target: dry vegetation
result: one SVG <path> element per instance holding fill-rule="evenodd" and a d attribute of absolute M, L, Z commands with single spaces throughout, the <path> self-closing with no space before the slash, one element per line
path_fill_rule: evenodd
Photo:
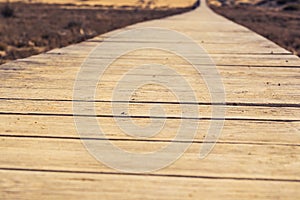
<path fill-rule="evenodd" d="M 191 9 L 193 4 L 185 8 L 170 8 L 158 7 L 162 4 L 154 4 L 158 1 L 153 1 L 153 5 L 158 5 L 155 9 L 148 5 L 124 6 L 120 7 L 112 6 L 95 5 L 55 4 L 12 2 L 8 4 L 5 2 L 0 4 L 0 64 L 12 60 L 26 57 L 53 49 L 62 47 L 88 39 L 100 34 L 135 23 L 147 20 L 161 18 L 167 16 L 184 12 Z M 84 1 L 85 4 L 90 1 Z M 149 3 L 148 0 L 143 3 Z"/>

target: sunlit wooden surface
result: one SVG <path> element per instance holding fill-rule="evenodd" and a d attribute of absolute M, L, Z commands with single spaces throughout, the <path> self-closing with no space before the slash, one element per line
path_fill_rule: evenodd
<path fill-rule="evenodd" d="M 114 144 L 135 152 L 150 152 L 165 145 L 173 138 L 179 124 L 180 108 L 172 94 L 160 87 L 155 85 L 139 89 L 130 103 L 130 116 L 149 116 L 149 108 L 157 104 L 163 106 L 167 115 L 175 118 L 167 119 L 165 126 L 159 134 L 149 139 L 137 140 L 123 133 L 115 124 L 111 110 L 111 92 L 118 79 L 128 66 L 128 58 L 133 57 L 137 65 L 146 61 L 160 60 L 179 70 L 195 89 L 199 111 L 205 119 L 201 120 L 197 135 L 191 146 L 183 156 L 170 166 L 149 174 L 120 172 L 110 168 L 95 160 L 87 151 L 80 140 L 75 127 L 72 108 L 72 100 L 74 81 L 82 63 L 91 50 L 99 44 L 109 33 L 85 42 L 39 55 L 9 63 L 0 66 L 0 199 L 161 199 L 299 199 L 300 193 L 300 59 L 289 52 L 249 30 L 215 14 L 203 3 L 200 8 L 187 13 L 167 18 L 141 23 L 124 29 L 133 29 L 139 27 L 162 27 L 181 32 L 192 38 L 204 48 L 213 59 L 222 77 L 226 93 L 226 120 L 220 138 L 211 153 L 204 159 L 199 159 L 199 151 L 210 122 L 210 96 L 205 85 L 194 70 L 182 60 L 166 53 L 139 51 L 121 60 L 118 66 L 107 71 L 99 84 L 96 107 L 98 114 L 105 116 L 98 118 L 104 131 L 109 132 L 108 138 L 113 140 Z M 148 119 L 136 117 L 135 122 L 142 125 L 149 123 Z M 195 105 L 191 105 L 191 109 L 195 109 Z"/>

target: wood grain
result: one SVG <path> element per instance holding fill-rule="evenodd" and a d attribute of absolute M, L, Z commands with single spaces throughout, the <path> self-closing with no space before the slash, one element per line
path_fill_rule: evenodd
<path fill-rule="evenodd" d="M 215 14 L 202 2 L 201 7 L 193 11 L 163 19 L 144 22 L 104 34 L 88 41 L 9 63 L 0 66 L 0 199 L 66 199 L 115 199 L 299 199 L 300 175 L 300 60 L 285 49 L 243 27 Z M 189 56 L 202 58 L 199 64 L 203 73 L 207 73 L 214 64 L 222 79 L 226 95 L 226 102 L 211 102 L 211 97 L 204 79 L 194 67 L 184 59 L 167 51 L 146 49 L 129 52 L 113 62 L 98 83 L 94 103 L 96 110 L 96 116 L 81 115 L 82 120 L 94 116 L 105 133 L 105 138 L 92 133 L 84 138 L 79 137 L 74 120 L 73 99 L 74 82 L 82 64 L 94 48 L 112 35 L 119 32 L 144 27 L 154 27 L 167 28 L 182 33 L 191 38 L 204 49 L 203 54 L 197 55 L 192 50 L 188 50 Z M 185 153 L 171 165 L 150 173 L 127 173 L 115 170 L 96 160 L 83 145 L 84 140 L 95 141 L 100 143 L 107 139 L 113 144 L 129 152 L 146 153 L 156 151 L 173 142 L 180 145 L 188 142 L 192 143 Z M 160 85 L 150 84 L 136 90 L 127 101 L 113 98 L 113 92 L 121 93 L 125 91 L 114 89 L 124 74 L 135 67 L 148 63 L 159 63 L 171 67 L 178 75 L 172 76 L 163 70 L 154 70 L 144 67 L 138 73 L 129 75 L 131 79 L 122 83 L 126 87 L 145 78 L 157 76 L 177 90 L 179 96 L 191 95 L 184 87 L 175 81 L 178 76 L 184 78 L 192 87 L 196 100 L 192 102 L 180 102 L 172 92 Z M 199 153 L 202 145 L 213 142 L 205 140 L 212 118 L 212 106 L 226 106 L 225 122 L 219 138 L 210 154 L 205 159 L 199 159 Z M 151 123 L 151 117 L 156 117 L 154 125 L 165 123 L 159 133 L 150 138 L 132 137 L 117 125 L 116 118 L 121 119 L 129 117 L 136 125 L 144 127 Z M 193 129 L 193 124 L 199 124 L 194 141 L 188 141 L 183 138 L 172 142 L 183 120 L 191 122 L 184 132 L 188 135 Z M 138 43 L 147 42 L 152 44 L 167 43 L 185 44 L 171 39 L 161 40 L 158 34 L 145 41 L 129 38 L 114 42 L 114 45 L 134 42 Z M 92 57 L 91 62 L 99 66 L 112 57 L 113 48 L 107 48 L 103 54 Z M 167 120 L 159 114 L 149 114 L 150 109 L 158 105 L 165 109 Z M 180 103 L 187 106 L 187 111 L 199 111 L 199 116 L 195 119 L 182 111 Z M 123 108 L 129 105 L 129 112 L 112 113 L 112 107 Z M 86 112 L 88 103 L 83 101 L 81 110 Z M 106 154 L 110 153 L 102 149 Z"/>

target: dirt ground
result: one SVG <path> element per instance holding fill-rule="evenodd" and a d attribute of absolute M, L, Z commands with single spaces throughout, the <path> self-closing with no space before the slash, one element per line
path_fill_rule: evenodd
<path fill-rule="evenodd" d="M 211 7 L 214 11 L 238 23 L 247 27 L 252 30 L 273 41 L 279 45 L 283 47 L 300 56 L 300 0 L 263 0 L 265 1 L 260 1 L 255 4 L 251 3 L 236 4 L 227 4 L 226 1 L 222 1 L 224 5 L 217 6 L 213 6 L 219 4 L 214 3 Z"/>
<path fill-rule="evenodd" d="M 58 4 L 25 3 L 21 2 L 10 3 L 9 8 L 13 9 L 13 14 L 11 14 L 5 3 L 0 3 L 0 64 L 12 60 L 26 57 L 53 49 L 63 47 L 71 44 L 80 42 L 100 34 L 135 23 L 147 20 L 161 18 L 167 16 L 184 12 L 192 8 L 148 9 L 141 7 L 133 7 L 113 8 L 110 6 L 81 6 L 70 4 L 66 5 Z"/>

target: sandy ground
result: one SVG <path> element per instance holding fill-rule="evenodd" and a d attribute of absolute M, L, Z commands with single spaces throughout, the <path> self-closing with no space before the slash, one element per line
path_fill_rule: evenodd
<path fill-rule="evenodd" d="M 133 6 L 152 7 L 150 8 L 159 7 L 168 7 L 172 8 L 185 7 L 191 6 L 196 1 L 194 0 L 9 0 L 12 2 L 19 2 L 17 1 L 26 2 L 42 3 L 57 4 L 66 4 L 87 5 L 97 5 L 112 6 L 116 7 L 127 6 Z M 6 2 L 6 0 L 0 0 L 0 2 Z"/>

